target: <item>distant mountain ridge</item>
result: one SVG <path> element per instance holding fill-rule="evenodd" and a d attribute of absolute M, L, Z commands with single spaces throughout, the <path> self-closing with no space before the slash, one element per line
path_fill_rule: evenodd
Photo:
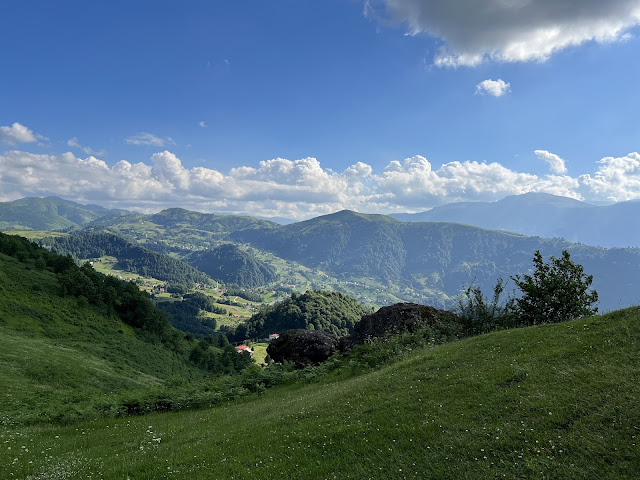
<path fill-rule="evenodd" d="M 606 206 L 596 206 L 570 198 L 541 193 L 529 193 L 510 196 L 496 202 L 462 202 L 443 205 L 424 212 L 412 214 L 404 213 L 390 215 L 398 220 L 410 222 L 452 222 L 466 224 L 493 230 L 503 230 L 531 236 L 537 236 L 549 238 L 560 237 L 570 241 L 605 247 L 640 247 L 640 224 L 637 220 L 640 216 L 640 201 L 629 201 Z"/>
<path fill-rule="evenodd" d="M 287 225 L 241 216 L 205 214 L 173 207 L 153 215 L 126 213 L 100 218 L 84 226 L 82 232 L 109 232 L 156 252 L 173 254 L 184 260 L 194 252 L 213 250 L 223 244 L 248 245 L 258 253 L 262 250 L 261 260 L 286 272 L 285 277 L 293 279 L 307 268 L 316 277 L 311 280 L 323 289 L 323 278 L 331 278 L 332 288 L 355 296 L 364 303 L 385 305 L 399 300 L 430 304 L 439 308 L 450 308 L 464 287 L 474 282 L 488 293 L 498 277 L 505 278 L 531 271 L 533 252 L 540 250 L 545 259 L 552 255 L 558 257 L 566 248 L 574 261 L 583 265 L 587 274 L 594 274 L 594 286 L 600 294 L 600 308 L 604 311 L 640 303 L 640 249 L 595 247 L 564 240 L 558 232 L 549 239 L 508 232 L 513 229 L 504 223 L 493 226 L 499 230 L 448 222 L 405 222 L 383 215 L 358 213 L 347 210 Z M 601 208 L 566 198 L 535 194 L 507 198 L 497 203 L 506 213 L 503 218 L 520 218 L 522 228 L 546 221 L 551 224 L 562 223 L 566 211 L 573 212 L 568 218 L 575 219 Z M 629 202 L 605 208 L 616 209 L 634 208 L 640 203 Z M 623 226 L 628 232 L 636 228 L 635 217 L 631 217 Z M 600 228 L 598 232 L 603 234 L 615 231 L 614 226 Z M 457 204 L 448 209 L 466 211 L 467 205 Z M 536 215 L 540 204 L 546 204 L 545 214 Z M 473 204 L 473 208 L 485 208 L 487 204 Z M 630 244 L 636 238 L 626 232 Z M 612 223 L 616 216 L 609 214 Z"/>
<path fill-rule="evenodd" d="M 0 230 L 20 230 L 24 229 L 53 231 L 79 227 L 101 218 L 116 216 L 121 214 L 123 210 L 111 210 L 95 205 L 85 205 L 55 197 L 40 198 L 36 197 L 27 197 L 10 202 L 0 202 Z"/>

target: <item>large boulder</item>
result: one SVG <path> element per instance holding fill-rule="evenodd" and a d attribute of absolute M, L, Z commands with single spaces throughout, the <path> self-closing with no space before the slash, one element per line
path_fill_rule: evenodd
<path fill-rule="evenodd" d="M 337 349 L 339 341 L 337 336 L 328 332 L 317 330 L 293 329 L 281 333 L 278 339 L 274 340 L 267 348 L 267 353 L 274 361 L 279 362 L 289 361 L 299 368 L 311 365 L 316 365 L 328 359 Z"/>
<path fill-rule="evenodd" d="M 379 338 L 391 334 L 397 334 L 403 332 L 413 332 L 421 328 L 434 326 L 439 322 L 456 322 L 457 316 L 451 312 L 437 309 L 433 307 L 411 303 L 400 303 L 380 308 L 377 312 L 363 317 L 359 322 L 354 325 L 354 333 L 341 339 L 339 347 L 341 351 L 347 351 L 357 345 L 370 342 L 373 338 Z"/>

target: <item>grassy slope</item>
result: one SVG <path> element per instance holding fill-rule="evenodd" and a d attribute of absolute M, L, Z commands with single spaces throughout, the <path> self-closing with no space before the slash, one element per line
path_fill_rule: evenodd
<path fill-rule="evenodd" d="M 413 353 L 404 361 L 362 375 L 327 378 L 324 382 L 284 386 L 210 409 L 116 420 L 106 419 L 63 427 L 58 425 L 13 428 L 0 432 L 0 478 L 76 478 L 92 476 L 108 479 L 197 478 L 451 478 L 633 478 L 640 469 L 640 450 L 637 444 L 640 427 L 640 309 L 633 308 L 604 316 L 556 325 L 500 332 Z"/>
<path fill-rule="evenodd" d="M 54 294 L 58 287 L 54 276 L 48 272 L 28 270 L 14 259 L 0 254 L 0 374 L 0 423 L 33 420 L 34 412 L 39 412 L 39 418 L 73 416 L 72 410 L 89 397 L 122 389 L 128 389 L 154 385 L 174 375 L 193 376 L 199 375 L 160 344 L 151 344 L 138 337 L 134 330 L 114 317 L 108 317 L 72 298 L 61 298 Z"/>

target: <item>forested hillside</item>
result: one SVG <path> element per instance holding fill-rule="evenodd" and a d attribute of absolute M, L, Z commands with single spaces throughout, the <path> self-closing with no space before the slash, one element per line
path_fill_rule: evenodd
<path fill-rule="evenodd" d="M 88 259 L 108 256 L 117 257 L 117 268 L 171 283 L 187 284 L 202 283 L 207 283 L 212 280 L 205 274 L 184 262 L 164 254 L 157 253 L 137 245 L 132 244 L 117 236 L 106 233 L 94 233 L 65 236 L 65 237 L 43 239 L 41 243 L 64 255 L 69 254 L 78 259 Z"/>
<path fill-rule="evenodd" d="M 264 262 L 257 259 L 253 254 L 242 250 L 233 244 L 224 244 L 212 250 L 197 251 L 184 258 L 186 262 L 213 278 L 228 284 L 235 284 L 243 287 L 252 288 L 265 285 L 276 280 L 275 269 Z"/>
<path fill-rule="evenodd" d="M 600 294 L 601 308 L 605 311 L 636 303 L 640 297 L 640 249 L 606 249 L 568 242 L 561 239 L 545 239 L 482 229 L 453 223 L 416 223 L 400 222 L 385 216 L 344 211 L 306 221 L 266 230 L 259 229 L 238 231 L 231 236 L 237 241 L 249 243 L 256 248 L 263 249 L 283 258 L 297 261 L 309 267 L 319 268 L 342 278 L 365 276 L 390 284 L 410 287 L 425 294 L 424 302 L 440 307 L 451 307 L 453 298 L 463 290 L 464 286 L 474 282 L 485 291 L 490 291 L 498 276 L 508 280 L 510 276 L 529 271 L 533 253 L 539 249 L 544 257 L 559 256 L 563 250 L 568 250 L 576 262 L 582 264 L 587 272 L 594 275 L 594 287 Z"/>
<path fill-rule="evenodd" d="M 3 386 L 0 407 L 0 418 L 15 421 L 62 420 L 76 418 L 133 413 L 140 408 L 151 410 L 175 408 L 147 389 L 169 382 L 174 376 L 182 383 L 211 375 L 230 374 L 243 369 L 249 364 L 248 357 L 237 354 L 232 346 L 208 340 L 194 341 L 171 326 L 167 314 L 155 308 L 146 294 L 135 285 L 95 272 L 88 264 L 78 267 L 71 257 L 60 256 L 20 237 L 0 234 L 0 335 L 4 341 L 0 353 L 0 382 Z M 185 397 L 185 404 L 193 401 Z"/>
<path fill-rule="evenodd" d="M 547 239 L 450 223 L 402 222 L 383 215 L 369 215 L 345 211 L 283 226 L 249 217 L 206 214 L 179 209 L 169 209 L 154 215 L 123 214 L 116 217 L 99 219 L 84 227 L 84 231 L 93 233 L 110 232 L 157 252 L 170 253 L 184 260 L 190 257 L 202 269 L 219 269 L 216 273 L 239 284 L 258 285 L 273 279 L 271 268 L 275 269 L 285 288 L 290 290 L 331 289 L 345 292 L 368 304 L 384 305 L 400 301 L 412 301 L 434 305 L 439 308 L 450 308 L 467 285 L 475 283 L 488 292 L 500 276 L 507 281 L 511 276 L 528 272 L 534 251 L 540 250 L 544 257 L 559 256 L 564 249 L 594 277 L 594 288 L 599 292 L 601 312 L 636 304 L 640 299 L 640 249 L 607 249 L 568 242 L 559 238 Z M 188 275 L 196 283 L 197 273 L 168 259 L 154 259 L 137 251 L 129 261 L 119 258 L 125 268 L 161 279 L 183 280 Z M 230 243 L 249 245 L 248 251 L 257 251 L 261 254 L 250 260 L 230 246 L 228 255 L 217 255 L 212 258 L 202 250 L 213 250 Z M 562 209 L 584 210 L 579 202 L 561 199 Z M 514 199 L 505 199 L 504 208 L 510 207 Z M 524 196 L 517 202 L 525 202 L 530 197 Z"/>
<path fill-rule="evenodd" d="M 356 300 L 338 292 L 309 291 L 303 294 L 292 294 L 290 298 L 274 305 L 263 309 L 238 328 L 237 333 L 238 338 L 255 337 L 265 337 L 272 333 L 277 333 L 290 329 L 305 329 L 324 330 L 342 336 L 353 332 L 353 325 L 371 311 L 360 304 Z"/>

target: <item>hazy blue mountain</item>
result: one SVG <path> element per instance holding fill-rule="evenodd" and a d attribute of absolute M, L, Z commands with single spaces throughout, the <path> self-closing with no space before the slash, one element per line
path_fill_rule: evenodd
<path fill-rule="evenodd" d="M 543 193 L 529 193 L 522 195 L 509 196 L 497 202 L 465 202 L 443 205 L 424 212 L 413 214 L 404 213 L 390 215 L 398 220 L 414 222 L 456 222 L 494 230 L 504 230 L 532 236 L 551 237 L 561 237 L 569 241 L 609 247 L 619 247 L 640 246 L 640 222 L 635 221 L 640 215 L 640 201 L 624 202 L 606 206 L 596 206 L 572 199 Z"/>

